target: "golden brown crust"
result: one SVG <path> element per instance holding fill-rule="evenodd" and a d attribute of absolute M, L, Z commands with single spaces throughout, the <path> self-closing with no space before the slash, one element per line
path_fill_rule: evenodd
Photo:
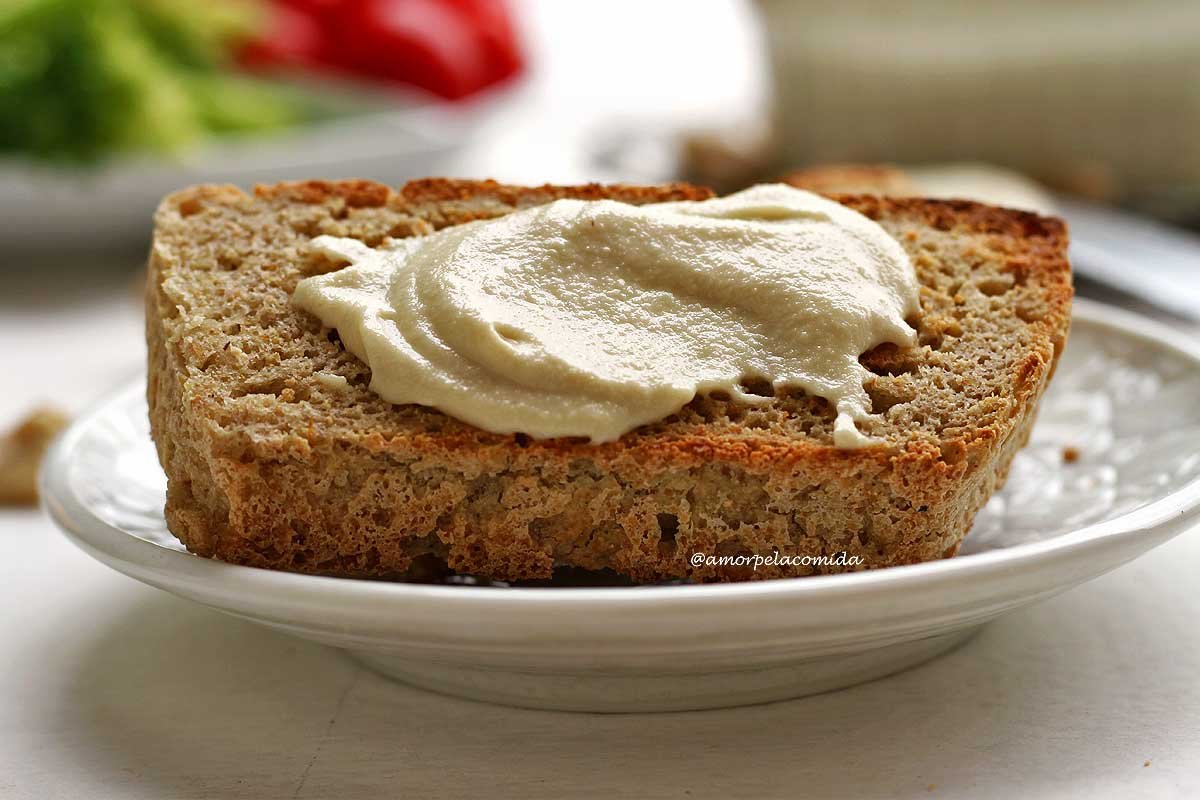
<path fill-rule="evenodd" d="M 537 187 L 525 187 L 504 185 L 492 180 L 461 180 L 438 178 L 427 178 L 408 182 L 399 189 L 400 196 L 410 203 L 443 203 L 451 201 L 471 201 L 481 196 L 487 196 L 505 205 L 518 206 L 560 198 L 572 198 L 584 200 L 615 199 L 630 203 L 663 202 L 671 200 L 702 200 L 711 197 L 713 193 L 709 189 L 684 183 L 677 183 L 648 186 L 592 183 L 574 186 L 559 186 L 548 184 Z"/>
<path fill-rule="evenodd" d="M 494 183 L 430 179 L 392 190 L 366 181 L 312 181 L 257 188 L 253 199 L 229 187 L 195 187 L 168 197 L 160 208 L 147 297 L 152 427 L 169 480 L 167 515 L 171 528 L 193 551 L 239 563 L 328 574 L 388 576 L 404 572 L 415 556 L 428 555 L 463 571 L 509 579 L 547 577 L 554 564 L 610 569 L 643 581 L 683 577 L 699 580 L 762 578 L 847 569 L 837 565 L 759 569 L 689 566 L 690 553 L 817 555 L 845 552 L 866 559 L 866 567 L 926 560 L 952 553 L 1028 433 L 1037 402 L 1065 340 L 1071 293 L 1064 226 L 1057 220 L 965 202 L 840 195 L 835 199 L 881 222 L 910 252 L 923 284 L 920 349 L 879 348 L 862 359 L 878 376 L 867 386 L 880 414 L 874 433 L 887 444 L 858 451 L 836 450 L 829 441 L 831 413 L 821 400 L 785 391 L 763 409 L 746 409 L 719 397 L 699 397 L 673 417 L 599 446 L 568 440 L 536 441 L 480 431 L 429 409 L 384 404 L 366 388 L 370 373 L 314 320 L 289 306 L 290 290 L 301 276 L 335 266 L 313 260 L 303 244 L 319 232 L 355 236 L 371 244 L 562 197 L 609 198 L 636 203 L 710 196 L 696 187 L 511 187 Z M 316 371 L 335 372 L 350 383 L 345 396 L 333 396 L 312 378 Z"/>
<path fill-rule="evenodd" d="M 313 180 L 290 182 L 283 182 L 272 185 L 256 185 L 254 191 L 255 196 L 261 199 L 291 201 L 309 204 L 319 204 L 335 198 L 343 200 L 346 206 L 352 208 L 365 208 L 385 206 L 394 194 L 386 185 L 371 181 L 358 179 L 337 181 Z"/>
<path fill-rule="evenodd" d="M 628 202 L 661 202 L 669 200 L 703 200 L 712 196 L 711 190 L 681 183 L 650 187 L 631 185 L 603 185 L 595 183 L 572 186 L 545 185 L 538 187 L 518 187 L 506 185 L 493 180 L 468 180 L 437 178 L 412 180 L 395 191 L 385 185 L 362 179 L 337 181 L 321 180 L 282 182 L 271 185 L 257 185 L 254 190 L 255 197 L 266 200 L 279 200 L 318 204 L 334 199 L 342 199 L 350 208 L 434 204 L 471 202 L 486 197 L 498 203 L 514 207 L 568 197 L 582 200 L 619 199 Z M 196 191 L 205 195 L 210 187 L 194 187 L 184 192 Z"/>

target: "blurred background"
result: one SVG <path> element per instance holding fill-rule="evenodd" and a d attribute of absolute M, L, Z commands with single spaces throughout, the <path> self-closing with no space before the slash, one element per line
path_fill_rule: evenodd
<path fill-rule="evenodd" d="M 140 277 L 154 205 L 165 192 L 201 180 L 241 184 L 307 177 L 366 177 L 390 183 L 431 175 L 486 177 L 521 183 L 690 179 L 725 191 L 781 177 L 817 189 L 975 198 L 1065 216 L 1073 231 L 1072 256 L 1083 293 L 1134 307 L 1194 331 L 1200 313 L 1200 200 L 1200 4 L 1189 0 L 1012 0 L 1000 2 L 841 0 L 611 0 L 601 3 L 525 0 L 8 0 L 0 4 L 0 331 L 9 366 L 0 398 L 0 428 L 11 428 L 37 408 L 56 407 L 70 415 L 142 370 Z M 42 415 L 0 446 L 0 472 L 23 463 L 61 418 Z"/>

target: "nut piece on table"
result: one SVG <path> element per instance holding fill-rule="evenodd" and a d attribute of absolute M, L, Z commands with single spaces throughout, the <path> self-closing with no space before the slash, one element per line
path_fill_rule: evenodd
<path fill-rule="evenodd" d="M 65 427 L 69 420 L 66 415 L 54 408 L 42 407 L 34 410 L 0 440 L 0 505 L 29 506 L 37 504 L 37 476 L 42 457 L 52 439 Z"/>

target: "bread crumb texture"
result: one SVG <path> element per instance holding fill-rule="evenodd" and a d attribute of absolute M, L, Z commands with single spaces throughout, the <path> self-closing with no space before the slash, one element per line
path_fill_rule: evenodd
<path fill-rule="evenodd" d="M 886 228 L 911 255 L 922 287 L 918 348 L 883 346 L 861 357 L 874 376 L 867 386 L 877 418 L 863 427 L 882 444 L 857 451 L 831 447 L 833 408 L 799 391 L 780 391 L 762 406 L 739 405 L 720 395 L 699 396 L 676 414 L 603 445 L 487 433 L 425 407 L 387 404 L 369 391 L 370 372 L 317 319 L 292 307 L 289 299 L 299 279 L 343 266 L 311 251 L 308 240 L 323 234 L 356 238 L 371 245 L 566 197 L 640 203 L 709 197 L 709 191 L 686 185 L 522 188 L 486 182 L 429 179 L 394 189 L 366 181 L 288 183 L 259 187 L 252 196 L 229 186 L 198 186 L 170 195 L 157 210 L 147 289 L 148 395 L 153 436 L 168 479 L 166 516 L 170 529 L 194 553 L 252 566 L 337 576 L 400 578 L 422 563 L 501 580 L 546 579 L 556 566 L 613 571 L 636 581 L 761 579 L 911 563 L 951 556 L 1029 434 L 1036 406 L 1066 339 L 1071 295 L 1065 228 L 1058 220 L 966 202 L 833 195 Z M 842 565 L 690 566 L 690 555 L 771 555 L 851 555 Z M 771 387 L 750 385 L 747 390 L 770 395 Z"/>

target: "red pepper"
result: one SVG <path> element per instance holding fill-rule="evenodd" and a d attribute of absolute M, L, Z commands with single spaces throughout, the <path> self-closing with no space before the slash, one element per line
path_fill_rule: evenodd
<path fill-rule="evenodd" d="M 501 0 L 273 0 L 273 21 L 266 34 L 245 49 L 242 60 L 253 67 L 279 66 L 328 67 L 338 71 L 418 86 L 450 100 L 465 97 L 516 74 L 522 67 L 522 60 L 506 6 Z"/>
<path fill-rule="evenodd" d="M 496 73 L 506 77 L 517 73 L 524 66 L 518 45 L 518 40 L 508 10 L 507 4 L 502 0 L 445 0 L 457 6 L 466 14 L 475 19 L 477 32 L 489 50 L 492 66 Z"/>
<path fill-rule="evenodd" d="M 319 17 L 300 6 L 305 5 L 317 5 L 320 0 L 310 0 L 306 3 L 294 0 L 291 2 L 278 2 L 270 5 L 265 31 L 259 36 L 243 46 L 239 54 L 239 60 L 246 66 L 253 68 L 267 68 L 275 66 L 312 67 L 327 61 L 327 50 L 330 44 Z"/>

